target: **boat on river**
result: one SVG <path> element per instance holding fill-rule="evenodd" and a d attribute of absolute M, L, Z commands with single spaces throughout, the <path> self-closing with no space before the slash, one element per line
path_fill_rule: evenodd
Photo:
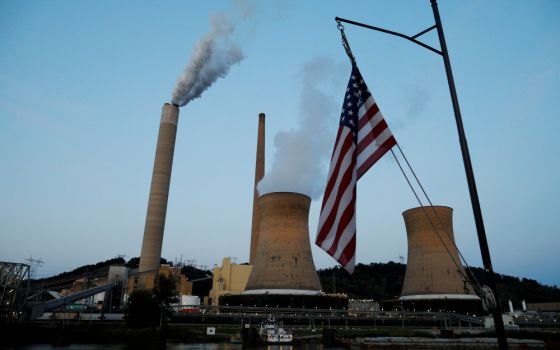
<path fill-rule="evenodd" d="M 271 314 L 266 319 L 261 322 L 259 329 L 259 337 L 261 342 L 269 344 L 276 343 L 289 343 L 293 341 L 293 336 L 290 330 L 284 329 L 282 322 L 278 322 Z"/>

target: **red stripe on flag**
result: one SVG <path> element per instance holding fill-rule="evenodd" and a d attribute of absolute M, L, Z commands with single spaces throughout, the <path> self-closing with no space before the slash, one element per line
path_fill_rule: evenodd
<path fill-rule="evenodd" d="M 348 205 L 344 210 L 342 215 L 341 215 L 339 223 L 336 229 L 336 234 L 335 239 L 330 247 L 327 252 L 331 255 L 334 255 L 338 247 L 340 240 L 345 229 L 348 225 L 354 216 L 355 206 L 355 198 L 353 193 L 352 197 Z"/>
<path fill-rule="evenodd" d="M 394 137 L 391 135 L 375 152 L 358 167 L 357 174 L 358 179 L 376 162 L 397 143 Z"/>
<path fill-rule="evenodd" d="M 336 150 L 336 146 L 339 142 L 342 132 L 342 127 L 339 127 L 338 131 L 337 132 L 335 143 L 335 147 L 333 148 L 333 152 L 331 156 L 331 162 L 333 158 L 334 158 Z"/>
<path fill-rule="evenodd" d="M 331 162 L 331 167 L 334 161 L 335 163 L 336 161 L 334 170 L 331 172 L 331 176 L 328 181 L 324 194 L 331 193 L 332 190 L 340 172 L 340 167 L 345 155 L 351 147 L 353 142 L 352 138 L 352 134 L 348 134 L 346 138 L 342 141 L 343 143 L 337 158 L 335 161 L 334 157 L 336 156 L 333 151 Z M 334 151 L 336 149 L 342 133 L 342 127 L 340 127 L 337 136 L 337 143 L 335 143 Z M 324 196 L 321 211 L 324 209 L 325 204 L 328 199 L 328 196 Z"/>
<path fill-rule="evenodd" d="M 337 214 L 336 208 L 338 208 L 340 204 L 342 196 L 343 196 L 346 189 L 352 182 L 352 174 L 355 168 L 355 159 L 353 159 L 350 166 L 347 168 L 342 177 L 339 185 L 339 189 L 336 193 L 336 198 L 333 205 L 333 209 L 329 214 L 323 225 L 320 230 L 316 240 L 318 242 L 317 244 L 321 245 L 328 235 L 332 228 L 334 224 Z M 325 195 L 324 200 L 325 203 L 325 198 L 329 198 Z M 351 134 L 349 138 L 351 139 Z"/>
<path fill-rule="evenodd" d="M 358 125 L 359 129 L 363 128 L 366 124 L 370 122 L 373 117 L 379 112 L 379 108 L 375 102 L 358 121 Z"/>
<path fill-rule="evenodd" d="M 352 238 L 344 249 L 338 261 L 342 264 L 341 265 L 345 266 L 351 261 L 355 254 L 356 242 L 356 236 L 354 231 L 354 234 Z"/>
<path fill-rule="evenodd" d="M 360 153 L 366 148 L 384 131 L 388 128 L 387 124 L 386 124 L 385 120 L 382 119 L 358 144 L 357 149 L 358 153 Z"/>

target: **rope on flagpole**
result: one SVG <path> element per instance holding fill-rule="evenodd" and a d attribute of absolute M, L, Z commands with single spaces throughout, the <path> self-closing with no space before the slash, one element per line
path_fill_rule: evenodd
<path fill-rule="evenodd" d="M 356 65 L 355 57 L 354 56 L 352 52 L 344 31 L 344 27 L 341 22 L 342 21 L 337 20 L 337 28 L 340 30 L 342 42 L 342 46 L 343 46 L 352 64 L 352 65 Z"/>
<path fill-rule="evenodd" d="M 446 250 L 451 260 L 457 268 L 457 272 L 461 275 L 465 284 L 464 290 L 466 295 L 470 292 L 466 287 L 466 283 L 470 283 L 480 297 L 486 295 L 484 286 L 481 285 L 472 273 L 468 264 L 453 240 L 450 240 L 455 247 L 461 259 L 465 263 L 468 273 L 462 271 L 461 267 L 457 261 L 456 261 L 447 245 L 444 241 L 439 231 L 428 214 L 426 208 L 415 189 L 397 157 L 391 148 L 391 152 L 400 170 L 417 200 L 431 226 L 442 244 Z M 434 207 L 431 201 L 415 173 L 398 143 L 396 144 L 407 165 L 430 205 L 430 206 Z M 434 213 L 445 233 L 450 237 L 450 233 L 446 230 L 444 225 L 435 208 L 433 208 Z"/>
<path fill-rule="evenodd" d="M 433 204 L 420 181 L 408 160 L 399 144 L 397 144 L 399 151 L 402 156 L 415 179 L 417 183 L 428 202 L 431 207 L 433 207 Z M 471 278 L 477 286 L 472 286 L 476 289 L 477 287 L 481 288 L 481 285 L 471 272 L 471 268 L 467 261 L 456 244 L 454 240 L 450 240 L 455 247 L 461 259 L 468 271 Z M 440 217 L 435 209 L 433 209 L 435 215 L 447 235 L 450 236 L 450 233 L 446 230 Z"/>
<path fill-rule="evenodd" d="M 395 154 L 393 153 L 395 159 L 419 203 L 423 210 L 423 211 L 439 239 L 447 251 L 456 267 L 458 268 L 458 272 L 462 275 L 465 284 L 470 283 L 478 296 L 482 299 L 483 307 L 485 310 L 490 311 L 494 310 L 497 306 L 497 302 L 493 293 L 490 287 L 481 284 L 477 279 L 472 271 L 472 269 L 452 238 L 451 241 L 458 253 L 462 261 L 465 265 L 465 273 L 462 272 L 458 264 L 452 256 L 449 250 L 427 212 L 424 205 L 420 201 L 418 196 L 407 177 Z M 444 232 L 450 237 L 452 236 L 446 229 L 440 217 L 435 209 L 430 199 L 408 160 L 399 144 L 396 144 L 402 156 L 431 207 L 439 223 L 443 228 Z M 465 287 L 465 292 L 468 293 L 466 286 Z"/>
<path fill-rule="evenodd" d="M 449 249 L 443 240 L 437 229 L 429 216 L 423 203 L 406 173 L 403 168 L 400 162 L 391 148 L 391 152 L 400 170 L 417 200 L 425 215 L 436 234 L 443 245 L 452 261 L 458 269 L 457 271 L 461 274 L 463 278 L 468 278 L 461 271 L 459 263 L 455 259 L 452 255 Z M 434 208 L 436 216 L 438 215 Z M 445 232 L 449 235 L 447 231 Z M 458 250 L 456 246 L 454 247 Z M 440 223 L 441 225 L 441 218 Z"/>

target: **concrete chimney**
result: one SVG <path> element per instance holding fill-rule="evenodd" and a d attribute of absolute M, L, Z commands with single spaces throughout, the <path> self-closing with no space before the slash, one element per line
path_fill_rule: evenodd
<path fill-rule="evenodd" d="M 165 102 L 162 111 L 160 125 L 148 204 L 142 248 L 140 257 L 139 268 L 140 273 L 138 287 L 142 289 L 153 288 L 154 280 L 160 266 L 160 262 L 164 230 L 171 174 L 178 119 L 179 111 L 179 107 Z"/>
<path fill-rule="evenodd" d="M 259 238 L 253 267 L 244 294 L 317 294 L 321 288 L 311 252 L 308 224 L 308 218 L 311 199 L 303 194 L 288 192 L 277 192 L 263 195 L 259 199 L 261 217 Z"/>
<path fill-rule="evenodd" d="M 259 116 L 258 127 L 257 146 L 256 157 L 255 174 L 254 191 L 253 210 L 250 253 L 250 264 L 253 265 L 255 261 L 257 246 L 259 238 L 260 222 L 260 208 L 258 203 L 259 199 L 257 185 L 264 176 L 265 168 L 265 114 L 260 112 Z"/>
<path fill-rule="evenodd" d="M 400 300 L 416 298 L 452 298 L 456 297 L 461 299 L 470 298 L 478 299 L 472 288 L 469 284 L 465 285 L 462 276 L 464 269 L 460 260 L 454 241 L 452 218 L 452 208 L 441 206 L 425 206 L 411 209 L 403 212 L 408 238 L 408 252 L 407 267 Z M 460 266 L 456 266 L 451 257 Z M 465 294 L 465 288 L 469 290 Z M 437 233 L 441 236 L 441 241 Z M 437 229 L 436 233 L 433 226 Z"/>

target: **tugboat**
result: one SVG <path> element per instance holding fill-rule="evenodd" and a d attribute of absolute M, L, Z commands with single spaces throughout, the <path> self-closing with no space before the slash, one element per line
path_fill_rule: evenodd
<path fill-rule="evenodd" d="M 272 315 L 269 315 L 267 319 L 262 322 L 259 329 L 259 336 L 261 341 L 268 344 L 275 343 L 288 343 L 292 342 L 293 338 L 292 334 L 289 330 L 285 330 L 281 322 L 277 323 L 275 319 Z"/>

